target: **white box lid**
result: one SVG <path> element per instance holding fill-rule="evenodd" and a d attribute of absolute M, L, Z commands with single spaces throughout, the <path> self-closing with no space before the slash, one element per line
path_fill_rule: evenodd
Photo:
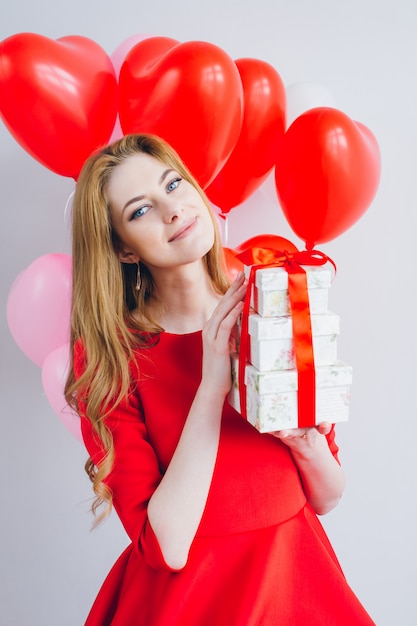
<path fill-rule="evenodd" d="M 253 365 L 247 364 L 245 374 L 246 385 L 250 385 L 257 390 L 258 395 L 298 390 L 298 374 L 296 369 L 290 370 L 282 370 L 270 372 L 260 372 Z M 342 361 L 337 361 L 335 364 L 327 366 L 319 366 L 315 368 L 316 380 L 316 387 L 332 387 L 344 385 L 352 385 L 352 380 L 353 368 Z"/>
<path fill-rule="evenodd" d="M 266 318 L 256 313 L 250 313 L 248 319 L 248 329 L 249 333 L 255 340 L 286 339 L 293 337 L 292 316 L 287 316 Z M 311 314 L 311 320 L 312 334 L 317 336 L 322 335 L 331 335 L 340 334 L 340 317 L 332 312 L 325 312 L 327 313 Z"/>
<path fill-rule="evenodd" d="M 271 267 L 269 268 L 260 268 L 256 271 L 255 280 L 256 287 L 263 290 L 288 290 L 288 274 L 284 267 Z M 330 288 L 331 284 L 332 272 L 323 266 L 302 266 L 307 274 L 307 279 L 308 289 L 325 288 Z M 250 266 L 245 266 L 245 274 L 249 277 L 250 270 Z"/>

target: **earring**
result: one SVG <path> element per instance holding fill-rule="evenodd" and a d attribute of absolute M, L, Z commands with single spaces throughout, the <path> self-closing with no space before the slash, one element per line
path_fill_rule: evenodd
<path fill-rule="evenodd" d="M 137 275 L 135 289 L 138 292 L 140 290 L 142 281 L 141 279 L 140 264 L 138 261 L 137 266 Z"/>

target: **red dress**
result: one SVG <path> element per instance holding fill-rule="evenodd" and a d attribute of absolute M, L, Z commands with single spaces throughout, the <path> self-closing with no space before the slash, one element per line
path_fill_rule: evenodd
<path fill-rule="evenodd" d="M 317 517 L 307 503 L 297 470 L 288 447 L 272 436 L 259 433 L 225 402 L 218 453 L 212 481 L 205 509 L 185 567 L 178 571 L 172 570 L 165 562 L 147 516 L 147 504 L 173 454 L 201 377 L 202 343 L 201 332 L 184 335 L 161 333 L 152 346 L 141 351 L 138 357 L 140 379 L 135 378 L 131 395 L 106 421 L 113 434 L 115 449 L 114 469 L 106 481 L 113 493 L 115 509 L 131 541 L 106 578 L 84 626 L 370 626 L 374 623 L 348 585 L 328 539 Z M 82 430 L 86 448 L 96 464 L 102 453 L 100 444 L 87 419 L 82 418 Z M 75 372 L 78 377 L 83 370 L 83 351 L 78 343 L 75 352 Z M 338 457 L 333 430 L 328 437 L 331 452 Z"/>

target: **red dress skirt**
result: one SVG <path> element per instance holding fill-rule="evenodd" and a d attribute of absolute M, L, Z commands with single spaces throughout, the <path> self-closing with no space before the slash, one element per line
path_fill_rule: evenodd
<path fill-rule="evenodd" d="M 287 446 L 272 436 L 259 433 L 225 402 L 218 453 L 212 481 L 205 509 L 185 567 L 177 571 L 171 569 L 165 562 L 147 516 L 147 504 L 173 454 L 201 377 L 202 342 L 200 333 L 177 335 L 162 333 L 150 347 L 138 354 L 137 365 L 132 366 L 132 393 L 105 421 L 113 434 L 116 461 L 107 482 L 113 493 L 114 506 L 132 542 L 111 569 L 93 605 L 85 625 L 92 626 L 370 626 L 374 623 L 348 584 L 320 521 L 306 501 L 298 471 Z M 101 445 L 85 417 L 82 422 L 84 440 L 89 453 L 97 464 L 103 454 Z M 75 352 L 75 372 L 79 376 L 85 367 L 82 346 L 77 344 Z M 328 438 L 331 451 L 338 457 L 333 429 Z"/>

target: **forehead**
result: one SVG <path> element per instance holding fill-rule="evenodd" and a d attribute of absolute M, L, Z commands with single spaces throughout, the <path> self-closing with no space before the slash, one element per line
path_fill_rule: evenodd
<path fill-rule="evenodd" d="M 165 164 L 153 157 L 145 153 L 138 153 L 128 157 L 115 167 L 110 175 L 108 182 L 108 190 L 137 181 L 145 181 L 150 180 L 151 175 L 157 176 L 168 167 Z"/>
<path fill-rule="evenodd" d="M 157 159 L 145 153 L 139 153 L 128 157 L 121 163 L 114 168 L 109 177 L 106 187 L 108 199 L 112 206 L 116 206 L 127 201 L 130 197 L 145 194 L 150 185 L 157 183 L 161 176 L 168 166 Z"/>

